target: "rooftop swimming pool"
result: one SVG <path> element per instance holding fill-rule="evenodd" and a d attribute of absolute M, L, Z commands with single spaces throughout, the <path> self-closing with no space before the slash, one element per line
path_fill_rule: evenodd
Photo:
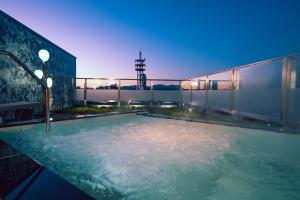
<path fill-rule="evenodd" d="M 46 135 L 44 124 L 0 129 L 0 138 L 43 165 L 96 199 L 117 199 L 158 200 L 162 199 L 181 200 L 197 200 L 202 199 L 213 200 L 217 199 L 244 200 L 265 199 L 280 200 L 300 199 L 300 136 L 264 131 L 217 125 L 139 116 L 134 114 L 127 114 L 52 123 L 51 132 Z"/>

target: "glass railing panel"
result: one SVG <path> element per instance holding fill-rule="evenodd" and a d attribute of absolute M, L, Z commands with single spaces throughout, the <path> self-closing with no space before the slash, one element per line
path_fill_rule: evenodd
<path fill-rule="evenodd" d="M 182 90 L 182 100 L 184 104 L 190 104 L 191 102 L 191 94 L 190 90 Z"/>
<path fill-rule="evenodd" d="M 212 108 L 227 110 L 229 110 L 230 106 L 230 100 L 231 90 L 208 90 L 208 106 Z"/>
<path fill-rule="evenodd" d="M 87 101 L 99 102 L 116 101 L 118 100 L 118 90 L 106 89 L 108 90 L 94 89 L 91 89 L 87 90 Z"/>
<path fill-rule="evenodd" d="M 191 104 L 194 106 L 204 106 L 205 104 L 206 91 L 204 90 L 193 90 L 192 93 L 192 100 Z"/>
<path fill-rule="evenodd" d="M 300 108 L 299 104 L 300 98 L 300 55 L 296 55 L 298 56 L 292 56 L 287 58 L 287 65 L 289 69 L 289 78 L 287 86 L 287 120 L 289 121 L 296 122 L 300 123 Z"/>
<path fill-rule="evenodd" d="M 153 100 L 159 102 L 180 102 L 181 100 L 181 95 L 179 90 L 155 90 L 151 91 L 153 92 Z"/>
<path fill-rule="evenodd" d="M 78 101 L 80 101 L 84 100 L 84 89 L 76 89 L 75 92 L 75 98 L 74 99 Z"/>
<path fill-rule="evenodd" d="M 129 101 L 129 100 L 133 102 L 136 101 L 140 102 L 143 101 L 151 101 L 151 91 L 149 90 L 121 90 L 120 93 L 120 97 L 121 101 Z"/>
<path fill-rule="evenodd" d="M 278 120 L 280 119 L 281 88 L 282 70 L 282 66 L 283 62 L 282 59 L 275 60 L 266 62 L 262 62 L 251 66 L 238 69 L 238 86 L 235 92 L 235 107 L 237 111 L 248 113 L 265 116 Z"/>

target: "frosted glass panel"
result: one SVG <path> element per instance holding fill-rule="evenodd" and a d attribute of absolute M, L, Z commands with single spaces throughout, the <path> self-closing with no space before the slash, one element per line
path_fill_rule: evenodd
<path fill-rule="evenodd" d="M 239 69 L 239 86 L 235 93 L 235 97 L 236 109 L 241 112 L 267 116 L 277 120 L 280 120 L 281 88 L 282 64 L 282 59 L 273 61 L 262 63 L 252 66 Z"/>
<path fill-rule="evenodd" d="M 300 57 L 299 55 L 297 56 L 289 57 L 288 60 L 288 65 L 290 68 L 290 76 L 289 74 L 290 79 L 288 83 L 287 90 L 287 120 L 300 123 Z"/>
<path fill-rule="evenodd" d="M 153 100 L 156 101 L 168 101 L 177 102 L 181 101 L 181 98 L 180 91 L 175 91 L 177 90 L 172 91 L 164 90 L 153 90 Z"/>
<path fill-rule="evenodd" d="M 233 109 L 242 113 L 264 116 L 270 119 L 280 120 L 281 111 L 282 83 L 282 74 L 283 58 L 265 61 L 244 66 L 192 79 L 179 81 L 177 80 L 147 80 L 147 90 L 135 90 L 136 80 L 117 80 L 95 79 L 87 79 L 87 88 L 95 88 L 87 90 L 87 100 L 103 102 L 111 100 L 118 101 L 118 85 L 120 82 L 120 101 L 149 101 L 164 102 L 168 101 L 173 102 L 181 102 L 195 106 L 202 106 L 207 104 L 210 108 L 228 110 L 233 102 Z M 300 106 L 298 105 L 300 101 L 300 55 L 296 55 L 287 57 L 287 76 L 286 113 L 287 121 L 300 123 Z M 84 90 L 84 79 L 77 79 L 76 82 L 77 89 L 75 95 L 75 100 L 83 100 Z M 151 92 L 150 87 L 151 85 L 153 89 Z M 182 91 L 180 91 L 180 82 Z M 233 84 L 235 87 L 231 90 Z"/>
<path fill-rule="evenodd" d="M 90 89 L 88 90 L 87 91 L 87 100 L 90 101 L 97 101 L 99 102 L 113 100 L 117 101 L 118 99 L 118 90 L 102 90 Z"/>
<path fill-rule="evenodd" d="M 237 99 L 236 101 L 237 105 L 237 109 L 238 111 L 260 115 L 271 117 L 277 120 L 281 119 L 280 118 L 280 97 L 281 93 L 280 89 L 256 90 L 254 89 L 246 91 L 244 90 L 239 91 L 237 95 Z"/>
<path fill-rule="evenodd" d="M 149 90 L 121 90 L 121 101 L 126 101 L 130 100 L 135 101 L 150 101 L 151 99 L 151 91 Z"/>
<path fill-rule="evenodd" d="M 231 90 L 209 90 L 208 93 L 208 106 L 212 108 L 215 108 L 229 110 L 230 104 L 230 100 Z"/>
<path fill-rule="evenodd" d="M 184 90 L 183 92 L 182 90 L 182 95 L 183 103 L 188 104 L 192 103 L 191 102 L 191 92 L 188 90 Z"/>
<path fill-rule="evenodd" d="M 204 90 L 193 90 L 192 95 L 192 105 L 195 106 L 201 106 L 205 105 L 205 99 L 206 91 Z"/>
<path fill-rule="evenodd" d="M 75 96 L 75 98 L 73 99 L 78 100 L 84 100 L 84 89 L 76 89 Z"/>

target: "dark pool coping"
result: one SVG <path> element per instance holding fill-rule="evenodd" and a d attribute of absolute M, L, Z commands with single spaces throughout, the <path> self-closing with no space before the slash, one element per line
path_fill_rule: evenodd
<path fill-rule="evenodd" d="M 52 118 L 51 122 L 63 121 L 70 120 L 75 120 L 82 119 L 99 117 L 116 115 L 131 114 L 144 113 L 144 111 L 136 110 L 131 110 L 133 111 L 115 112 L 98 113 L 92 114 L 75 114 L 77 115 L 71 114 L 55 114 L 52 116 L 50 117 Z M 32 119 L 34 120 L 17 121 L 13 122 L 9 122 L 1 124 L 0 123 L 0 128 L 12 127 L 16 126 L 29 125 L 36 124 L 45 123 L 45 119 Z"/>
<path fill-rule="evenodd" d="M 86 193 L 79 189 L 36 161 L 14 148 L 10 145 L 0 140 L 0 149 L 1 153 L 0 158 L 0 178 L 0 199 L 21 199 L 39 200 L 41 199 L 46 200 L 59 199 L 63 200 L 66 199 L 79 200 L 84 199 L 91 200 L 95 199 Z"/>
<path fill-rule="evenodd" d="M 232 122 L 212 120 L 211 119 L 207 120 L 207 119 L 194 118 L 183 116 L 173 116 L 161 114 L 157 114 L 144 112 L 142 113 L 135 113 L 138 115 L 152 117 L 168 119 L 186 121 L 190 122 L 205 123 L 210 124 L 227 126 L 244 128 L 258 130 L 269 131 L 286 134 L 296 134 L 300 135 L 300 130 L 298 129 L 294 129 L 286 127 L 275 127 L 270 124 L 266 123 L 265 126 L 253 123 L 254 124 L 247 124 L 240 122 Z"/>

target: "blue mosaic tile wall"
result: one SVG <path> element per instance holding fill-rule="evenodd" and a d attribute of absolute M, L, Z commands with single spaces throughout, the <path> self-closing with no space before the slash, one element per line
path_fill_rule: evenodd
<path fill-rule="evenodd" d="M 46 76 L 53 78 L 53 86 L 51 89 L 51 110 L 59 110 L 69 106 L 72 104 L 74 95 L 76 72 L 76 58 L 72 55 L 38 34 L 14 19 L 0 10 L 0 49 L 6 50 L 14 54 L 33 71 L 42 68 L 42 63 L 38 56 L 38 51 L 43 48 L 48 50 L 50 54 L 50 58 L 47 63 Z M 7 103 L 24 101 L 31 102 L 42 102 L 42 87 L 24 70 L 9 57 L 8 56 L 0 55 L 0 103 Z"/>

